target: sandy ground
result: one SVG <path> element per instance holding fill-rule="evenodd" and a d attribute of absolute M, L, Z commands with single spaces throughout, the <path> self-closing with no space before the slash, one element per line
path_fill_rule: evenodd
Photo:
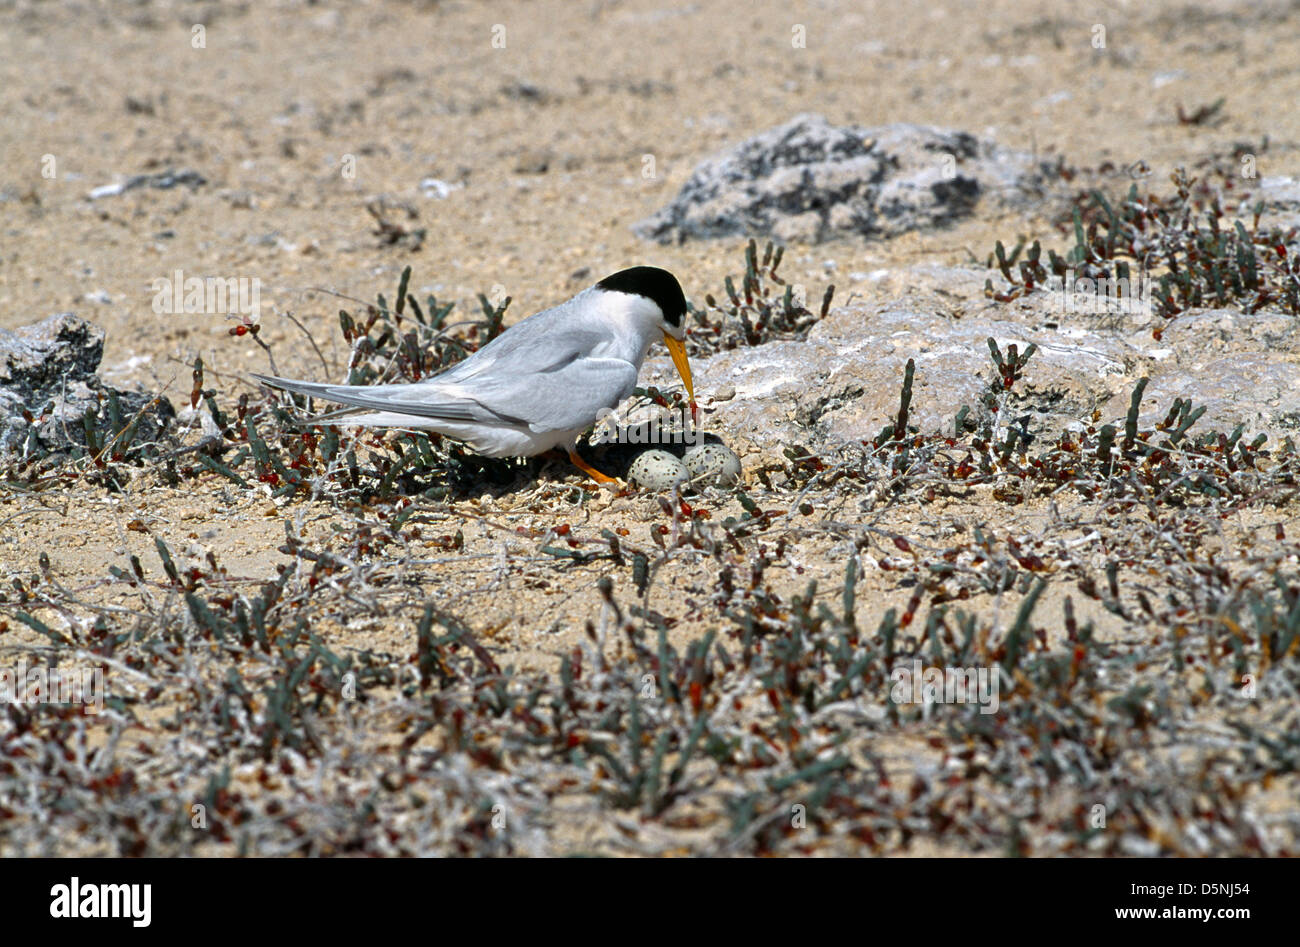
<path fill-rule="evenodd" d="M 1300 94 L 1300 37 L 1293 3 L 1124 4 L 810 4 L 796 11 L 780 3 L 658 5 L 651 3 L 383 4 L 328 9 L 295 3 L 200 7 L 156 4 L 19 5 L 4 11 L 0 47 L 3 266 L 0 270 L 0 325 L 11 327 L 66 308 L 91 316 L 109 330 L 106 366 L 126 377 L 167 379 L 196 352 L 228 372 L 265 365 L 255 348 L 230 346 L 222 318 L 158 317 L 151 311 L 152 281 L 180 269 L 188 275 L 259 278 L 269 332 L 289 332 L 275 312 L 293 311 L 322 338 L 333 337 L 333 306 L 303 291 L 321 286 L 369 300 L 410 262 L 420 286 L 461 301 L 499 285 L 514 298 L 514 315 L 529 313 L 626 264 L 651 261 L 679 272 L 690 296 L 699 298 L 737 265 L 739 240 L 665 248 L 643 244 L 627 228 L 672 197 L 698 159 L 805 110 L 862 126 L 904 120 L 969 130 L 1015 148 L 1061 154 L 1080 168 L 1145 161 L 1161 181 L 1177 166 L 1240 142 L 1272 144 L 1259 160 L 1262 175 L 1293 169 L 1300 118 L 1287 104 Z M 818 281 L 829 259 L 845 274 L 916 258 L 956 263 L 1026 224 L 986 220 L 964 231 L 875 244 L 793 249 L 786 276 Z M 428 239 L 416 255 L 378 245 L 364 203 L 380 194 L 413 205 Z M 197 169 L 210 183 L 197 190 L 141 191 L 91 203 L 86 192 L 134 173 L 171 167 Z M 1211 127 L 1180 127 L 1175 115 L 1224 97 L 1225 122 Z M 429 176 L 459 187 L 442 200 L 422 197 L 418 183 Z M 194 23 L 204 26 L 205 49 L 192 48 Z M 791 48 L 797 26 L 806 27 L 806 48 Z M 642 177 L 645 155 L 654 156 L 655 177 Z M 1105 49 L 1093 48 L 1097 25 L 1105 27 Z M 54 177 L 41 176 L 47 154 L 54 159 Z"/>
<path fill-rule="evenodd" d="M 174 274 L 260 279 L 263 330 L 280 374 L 319 377 L 320 361 L 283 314 L 293 313 L 332 360 L 344 353 L 330 291 L 364 300 L 392 292 L 403 266 L 414 267 L 413 288 L 470 307 L 477 292 L 513 297 L 508 321 L 549 305 L 621 267 L 645 262 L 673 269 L 696 301 L 741 269 L 743 239 L 660 246 L 639 241 L 628 227 L 669 201 L 702 157 L 805 110 L 864 126 L 900 121 L 954 127 L 1084 168 L 1145 162 L 1154 178 L 1243 142 L 1257 148 L 1260 174 L 1296 173 L 1300 117 L 1300 3 L 963 3 L 600 3 L 596 2 L 308 4 L 0 4 L 0 326 L 10 328 L 70 309 L 106 328 L 105 378 L 165 392 L 178 407 L 187 402 L 194 356 L 227 397 L 251 388 L 242 373 L 270 368 L 262 348 L 229 334 L 229 316 L 154 313 L 154 281 Z M 62 582 L 85 587 L 133 552 L 149 558 L 155 534 L 196 559 L 212 550 L 231 574 L 265 578 L 280 561 L 286 515 L 305 536 L 328 537 L 332 513 L 325 503 L 283 507 L 248 494 L 232 495 L 217 478 L 176 490 L 139 482 L 115 497 L 89 491 L 0 507 L 0 556 L 7 572 L 35 574 L 38 552 L 49 549 Z M 555 586 L 552 568 L 517 569 L 502 587 L 490 557 L 480 568 L 430 569 L 426 580 L 514 665 L 549 667 L 583 632 L 565 617 L 600 611 L 590 568 Z M 995 241 L 1045 229 L 1044 220 L 981 216 L 943 233 L 788 248 L 785 278 L 869 297 L 884 290 L 861 274 L 921 261 L 955 264 L 986 256 Z M 517 489 L 456 510 L 468 547 L 485 557 L 534 551 L 539 539 L 504 541 L 502 534 L 554 518 L 554 504 L 538 519 Z M 778 569 L 783 592 L 817 579 L 829 588 L 843 572 L 829 540 L 811 539 Z M 933 536 L 979 518 L 980 500 L 901 512 L 890 528 Z M 646 498 L 572 509 L 574 526 L 641 529 L 659 513 Z M 89 200 L 88 191 L 136 173 L 193 168 L 207 183 Z M 398 208 L 392 219 L 427 231 L 420 249 L 381 243 L 365 205 L 381 196 Z M 674 636 L 696 635 L 692 599 L 709 593 L 684 570 L 663 576 L 683 610 Z M 349 628 L 349 646 L 398 649 L 410 624 Z M 1186 127 L 1176 116 L 1226 96 L 1221 123 Z M 1031 532 L 1042 508 L 1019 511 L 1012 523 Z M 451 185 L 444 198 L 420 190 L 427 177 Z M 879 576 L 864 578 L 863 600 L 889 585 Z M 889 600 L 868 603 L 862 623 L 872 624 Z M 1278 520 L 1242 523 L 1241 536 Z M 551 469 L 557 491 L 571 472 Z"/>

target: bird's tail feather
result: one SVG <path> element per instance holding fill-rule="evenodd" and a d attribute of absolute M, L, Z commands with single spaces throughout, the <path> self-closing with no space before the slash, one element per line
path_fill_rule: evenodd
<path fill-rule="evenodd" d="M 352 406 L 352 410 L 361 409 L 364 413 L 336 421 L 331 419 L 336 416 L 342 417 L 345 412 L 335 412 L 322 418 L 322 423 L 369 424 L 373 426 L 405 426 L 436 429 L 441 421 L 465 422 L 478 419 L 487 413 L 480 406 L 469 403 L 457 403 L 444 397 L 439 401 L 439 391 L 424 384 L 379 385 L 371 386 L 331 385 L 249 373 L 260 382 L 295 393 Z M 367 422 L 359 421 L 358 417 L 373 419 Z"/>
<path fill-rule="evenodd" d="M 436 420 L 413 415 L 390 412 L 347 409 L 305 419 L 305 423 L 338 426 L 391 427 L 431 430 L 441 430 L 443 426 Z"/>

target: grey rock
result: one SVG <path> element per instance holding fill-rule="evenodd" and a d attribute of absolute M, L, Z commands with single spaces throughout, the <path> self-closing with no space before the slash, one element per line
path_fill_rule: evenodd
<path fill-rule="evenodd" d="M 1208 409 L 1193 431 L 1227 430 L 1244 423 L 1248 434 L 1268 433 L 1273 441 L 1300 432 L 1300 319 L 1277 313 L 1244 314 L 1230 310 L 1198 310 L 1163 323 L 1159 342 L 1143 317 L 1062 315 L 1059 299 L 1041 291 L 1007 306 L 989 302 L 980 288 L 986 271 L 955 267 L 943 275 L 930 264 L 899 271 L 906 293 L 836 308 L 801 341 L 738 348 L 692 361 L 696 389 L 705 408 L 704 426 L 741 454 L 780 454 L 783 447 L 797 443 L 816 449 L 870 440 L 896 418 L 906 360 L 916 360 L 909 423 L 924 432 L 953 432 L 956 413 L 965 405 L 979 419 L 980 399 L 995 376 L 986 339 L 992 335 L 1004 353 L 1013 342 L 1023 352 L 1031 342 L 1037 347 L 1000 420 L 1021 425 L 1034 436 L 1051 437 L 1101 411 L 1105 423 L 1121 422 L 1138 378 L 1149 377 L 1139 421 L 1148 428 L 1165 416 L 1175 398 L 1189 398 Z M 708 393 L 731 386 L 735 399 L 721 403 L 709 401 Z"/>
<path fill-rule="evenodd" d="M 19 395 L 26 399 L 42 399 L 54 394 L 64 382 L 83 380 L 95 374 L 103 354 L 104 334 L 102 330 L 66 311 L 50 317 L 41 322 L 9 330 L 0 329 L 0 389 L 11 395 Z"/>
<path fill-rule="evenodd" d="M 1259 202 L 1263 202 L 1264 207 L 1260 222 L 1263 229 L 1275 227 L 1286 230 L 1300 225 L 1300 180 L 1286 176 L 1273 176 L 1260 179 L 1241 201 L 1239 212 L 1248 219 Z"/>
<path fill-rule="evenodd" d="M 189 169 L 176 170 L 170 169 L 161 172 L 132 175 L 123 181 L 96 187 L 88 195 L 89 199 L 96 200 L 107 197 L 117 196 L 128 191 L 143 187 L 158 189 L 170 189 L 180 185 L 185 185 L 192 191 L 206 184 L 207 180 L 199 172 Z"/>
<path fill-rule="evenodd" d="M 772 236 L 778 239 L 816 241 L 853 234 L 882 239 L 913 230 L 939 228 L 970 215 L 979 202 L 987 199 L 1008 207 L 1041 200 L 1051 178 L 1048 166 L 1023 153 L 1004 150 L 964 132 L 907 124 L 894 124 L 873 128 L 832 126 L 820 115 L 803 114 L 776 128 L 760 134 L 700 164 L 672 203 L 632 228 L 641 237 L 665 242 L 734 235 Z"/>
<path fill-rule="evenodd" d="M 112 436 L 109 400 L 115 394 L 124 424 L 140 414 L 135 443 L 153 441 L 165 431 L 175 414 L 169 402 L 143 392 L 124 391 L 105 385 L 96 374 L 103 354 L 104 334 L 101 329 L 71 313 L 61 313 L 34 324 L 11 330 L 0 329 L 0 459 L 9 461 L 40 457 L 86 445 L 83 419 L 89 409 L 94 412 L 97 437 L 102 443 Z"/>

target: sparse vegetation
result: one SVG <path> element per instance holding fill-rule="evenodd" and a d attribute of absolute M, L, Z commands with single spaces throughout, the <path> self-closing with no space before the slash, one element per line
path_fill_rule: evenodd
<path fill-rule="evenodd" d="M 687 343 L 692 354 L 708 354 L 741 346 L 753 346 L 776 340 L 801 340 L 815 323 L 827 315 L 834 292 L 834 285 L 826 287 L 817 312 L 807 308 L 806 302 L 797 298 L 793 287 L 777 274 L 785 249 L 768 241 L 760 261 L 755 240 L 750 239 L 746 248 L 744 273 L 739 292 L 730 276 L 725 279 L 725 301 L 720 303 L 711 293 L 705 296 L 705 309 L 693 308 L 691 314 L 694 320 Z"/>
<path fill-rule="evenodd" d="M 730 4 L 0 2 L 0 154 L 0 855 L 609 855 L 1216 856 L 1208 863 L 1093 867 L 1043 866 L 1027 890 L 1003 864 L 956 865 L 950 894 L 1032 918 L 1035 887 L 1063 902 L 1068 929 L 1127 906 L 1222 906 L 1260 919 L 1283 885 L 1241 886 L 1274 867 L 1216 858 L 1300 855 L 1300 497 L 1300 332 L 1295 293 L 1300 212 L 1299 3 L 1256 3 L 912 5 Z M 677 494 L 593 489 L 566 460 L 488 461 L 435 436 L 317 426 L 312 405 L 247 381 L 248 370 L 334 383 L 426 380 L 523 314 L 639 262 L 673 269 L 694 304 L 687 321 L 700 424 L 741 456 L 741 483 Z M 15 875 L 156 882 L 153 926 L 189 921 L 219 888 L 173 894 L 185 866 L 13 862 Z M 85 324 L 77 372 L 31 370 L 21 387 L 6 379 L 6 329 L 34 327 L 65 312 Z M 4 674 L 97 668 L 107 686 L 102 714 L 52 696 L 8 702 Z M 1124 275 L 1150 277 L 1151 309 L 1084 309 L 1042 290 L 1065 268 L 1103 294 Z M 625 428 L 686 418 L 669 358 L 655 357 Z M 403 905 L 397 888 L 368 899 L 281 909 L 260 931 Z M 569 912 L 590 922 L 582 890 L 543 888 L 532 911 L 509 900 L 511 917 L 535 928 Z M 934 892 L 886 866 L 886 912 L 929 922 Z M 918 668 L 976 674 L 974 701 L 895 688 Z M 585 459 L 609 474 L 632 444 L 585 444 Z M 500 282 L 516 295 L 481 305 L 470 291 Z M 998 687 L 996 710 L 981 703 L 979 674 Z M 1184 896 L 1197 875 L 1224 894 Z"/>
<path fill-rule="evenodd" d="M 154 552 L 79 588 L 63 585 L 53 549 L 38 573 L 6 575 L 0 634 L 36 634 L 24 651 L 54 665 L 93 664 L 109 669 L 107 712 L 92 719 L 70 704 L 8 705 L 0 737 L 0 842 L 11 853 L 521 854 L 569 851 L 735 854 L 930 850 L 1030 854 L 1272 854 L 1295 851 L 1300 825 L 1292 809 L 1261 819 L 1255 800 L 1270 783 L 1292 796 L 1300 752 L 1295 692 L 1300 682 L 1300 546 L 1281 523 L 1293 517 L 1300 458 L 1293 443 L 1205 431 L 1202 410 L 1180 400 L 1154 429 L 1139 429 L 1140 383 L 1123 418 L 1091 417 L 1081 429 L 1040 445 L 1004 416 L 1035 352 L 1003 351 L 989 339 L 988 392 L 939 432 L 912 424 L 913 364 L 907 365 L 896 419 L 871 441 L 820 457 L 794 444 L 750 485 L 683 503 L 645 496 L 635 520 L 580 515 L 591 497 L 562 483 L 516 484 L 497 514 L 427 485 L 453 462 L 429 441 L 305 433 L 275 400 L 248 397 L 221 411 L 197 364 L 195 389 L 212 410 L 223 441 L 192 466 L 157 463 L 147 477 L 221 478 L 227 489 L 278 497 L 286 534 L 272 575 L 245 575 L 154 542 Z M 496 311 L 451 343 L 445 304 L 414 308 L 404 276 L 397 303 L 343 318 L 357 378 L 419 377 L 490 335 Z M 553 655 L 554 670 L 523 666 L 492 641 L 496 627 L 464 618 L 437 576 L 488 595 L 504 577 L 591 591 L 528 623 L 578 622 L 583 644 Z M 992 667 L 1003 682 L 997 714 L 969 705 L 896 701 L 894 670 L 917 661 L 933 667 Z M 327 535 L 307 535 L 291 512 L 315 500 L 335 507 Z M 377 623 L 404 629 L 396 651 L 353 644 L 353 630 Z M 840 570 L 835 583 L 799 579 L 810 549 Z M 951 498 L 979 499 L 978 522 L 931 514 Z M 1014 511 L 1044 501 L 1050 514 L 1029 529 Z M 1122 619 L 1122 636 L 1098 631 L 1108 615 Z"/>
<path fill-rule="evenodd" d="M 1157 315 L 1167 319 L 1193 308 L 1232 305 L 1248 313 L 1268 308 L 1300 316 L 1300 265 L 1297 261 L 1297 230 L 1261 227 L 1262 204 L 1256 206 L 1248 225 L 1225 212 L 1221 190 L 1202 182 L 1180 169 L 1172 177 L 1175 193 L 1167 199 L 1141 192 L 1134 182 L 1121 200 L 1111 200 L 1095 189 L 1080 193 L 1074 202 L 1069 223 L 1075 244 L 1063 257 L 1050 248 L 1044 262 L 1040 240 L 1019 240 L 1009 253 L 999 240 L 987 263 L 997 267 L 1008 286 L 1000 290 L 987 280 L 986 295 L 1006 303 L 1047 285 L 1050 279 L 1087 280 L 1088 293 L 1101 286 L 1132 288 L 1142 279 L 1154 282 L 1152 298 Z M 1158 322 L 1153 331 L 1158 339 L 1163 325 Z"/>

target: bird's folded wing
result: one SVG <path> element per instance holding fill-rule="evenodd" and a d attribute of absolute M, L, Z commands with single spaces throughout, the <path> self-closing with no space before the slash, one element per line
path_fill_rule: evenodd
<path fill-rule="evenodd" d="M 565 363 L 552 365 L 549 370 L 518 374 L 494 373 L 490 379 L 482 377 L 464 386 L 475 402 L 504 418 L 510 418 L 524 424 L 535 433 L 581 429 L 594 423 L 601 408 L 612 408 L 632 393 L 637 381 L 637 367 L 623 359 L 577 356 Z"/>

